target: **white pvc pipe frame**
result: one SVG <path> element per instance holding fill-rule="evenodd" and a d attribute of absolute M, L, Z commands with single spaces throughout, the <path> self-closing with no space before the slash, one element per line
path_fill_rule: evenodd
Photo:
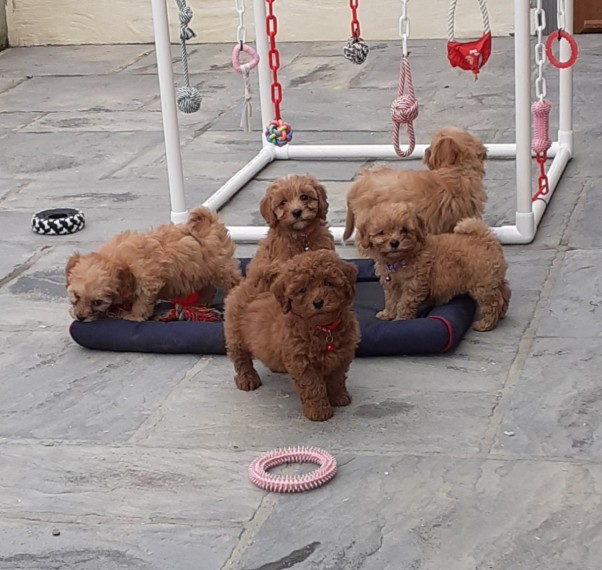
<path fill-rule="evenodd" d="M 559 70 L 559 123 L 558 140 L 554 142 L 548 154 L 553 159 L 548 170 L 549 193 L 533 201 L 531 170 L 531 76 L 530 9 L 527 0 L 514 0 L 515 88 L 516 143 L 512 144 L 486 144 L 488 158 L 516 158 L 516 177 L 517 195 L 515 224 L 491 228 L 503 244 L 529 244 L 535 237 L 539 224 L 566 167 L 573 154 L 573 77 L 572 68 Z M 152 0 L 154 28 L 171 206 L 171 219 L 173 223 L 183 223 L 187 217 L 184 194 L 184 183 L 170 46 L 169 27 L 166 0 Z M 267 142 L 261 132 L 262 147 L 259 153 L 210 197 L 202 205 L 218 211 L 257 174 L 274 160 L 363 159 L 397 159 L 392 145 L 291 145 L 276 147 Z M 273 118 L 270 97 L 270 73 L 268 65 L 268 39 L 265 30 L 266 9 L 264 0 L 253 0 L 256 35 L 256 48 L 260 58 L 258 69 L 262 125 L 267 125 Z M 268 228 L 261 226 L 229 226 L 229 230 L 233 241 L 255 243 L 266 235 Z M 573 33 L 573 0 L 565 0 L 566 32 Z M 563 41 L 560 48 L 560 59 L 564 61 L 570 56 L 570 47 Z M 427 145 L 418 144 L 410 158 L 422 158 Z M 343 227 L 331 227 L 336 241 L 342 240 Z"/>

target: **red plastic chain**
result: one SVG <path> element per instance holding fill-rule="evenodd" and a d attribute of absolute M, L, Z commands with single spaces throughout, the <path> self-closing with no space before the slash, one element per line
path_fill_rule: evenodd
<path fill-rule="evenodd" d="M 358 39 L 360 36 L 360 27 L 359 20 L 357 14 L 357 10 L 359 6 L 359 0 L 350 0 L 349 5 L 352 12 L 351 29 L 351 34 L 353 38 Z"/>
<path fill-rule="evenodd" d="M 277 72 L 280 66 L 279 53 L 276 46 L 277 20 L 272 8 L 275 0 L 266 0 L 268 11 L 266 21 L 266 29 L 269 40 L 269 46 L 268 57 L 269 67 L 272 73 L 271 97 L 274 107 L 275 120 L 281 120 L 280 111 L 280 104 L 282 101 L 282 87 L 278 80 Z"/>
<path fill-rule="evenodd" d="M 540 173 L 538 179 L 538 189 L 531 200 L 536 201 L 540 196 L 546 196 L 549 192 L 549 184 L 547 175 L 545 169 L 547 158 L 547 151 L 535 153 L 535 158 L 539 166 Z"/>

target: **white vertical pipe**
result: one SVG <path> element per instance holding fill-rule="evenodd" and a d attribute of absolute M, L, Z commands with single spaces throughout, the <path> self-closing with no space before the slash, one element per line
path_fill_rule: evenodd
<path fill-rule="evenodd" d="M 171 204 L 171 221 L 176 224 L 185 222 L 187 218 L 184 193 L 184 181 L 180 145 L 179 130 L 172 64 L 168 16 L 166 0 L 152 0 L 152 7 L 156 54 L 163 125 L 167 167 Z"/>
<path fill-rule="evenodd" d="M 559 126 L 558 139 L 560 144 L 568 147 L 570 154 L 573 152 L 573 70 L 572 66 L 568 68 L 559 70 Z M 565 31 L 571 34 L 573 33 L 573 0 L 565 0 Z M 561 41 L 560 52 L 560 61 L 566 61 L 570 56 L 570 47 L 566 41 Z"/>
<path fill-rule="evenodd" d="M 531 128 L 530 94 L 531 82 L 530 31 L 530 9 L 529 2 L 525 0 L 514 0 L 515 88 L 516 170 L 517 198 L 517 212 L 516 224 L 519 232 L 534 235 L 535 229 L 532 210 L 531 168 L 531 146 L 530 142 Z"/>
<path fill-rule="evenodd" d="M 266 24 L 266 11 L 265 0 L 253 0 L 255 28 L 255 32 L 256 50 L 260 58 L 258 68 L 259 93 L 260 101 L 262 125 L 261 134 L 261 139 L 264 146 L 269 144 L 263 135 L 263 131 L 268 124 L 274 117 L 270 88 L 271 84 L 271 73 L 269 68 L 268 51 L 268 40 Z"/>

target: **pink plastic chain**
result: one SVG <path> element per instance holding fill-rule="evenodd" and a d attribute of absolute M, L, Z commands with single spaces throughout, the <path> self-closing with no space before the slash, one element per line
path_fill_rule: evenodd
<path fill-rule="evenodd" d="M 549 192 L 549 185 L 547 176 L 545 170 L 545 165 L 547 158 L 547 151 L 551 147 L 552 142 L 549 136 L 549 117 L 551 109 L 551 103 L 547 100 L 543 99 L 533 103 L 531 107 L 533 117 L 532 124 L 532 149 L 535 154 L 535 158 L 539 166 L 538 189 L 532 199 L 535 200 Z"/>
<path fill-rule="evenodd" d="M 277 449 L 256 458 L 249 466 L 248 473 L 251 481 L 259 487 L 267 491 L 283 493 L 290 492 L 299 492 L 314 489 L 323 485 L 335 476 L 337 469 L 336 459 L 330 453 L 315 447 L 297 447 L 293 448 Z M 280 476 L 270 475 L 267 471 L 276 466 L 291 463 L 309 463 L 319 464 L 318 469 L 303 475 L 287 476 Z"/>
<path fill-rule="evenodd" d="M 415 146 L 415 136 L 413 122 L 418 117 L 418 104 L 415 97 L 413 82 L 408 57 L 402 56 L 400 68 L 400 74 L 398 92 L 398 96 L 393 102 L 391 106 L 391 114 L 394 125 L 393 142 L 395 151 L 399 157 L 404 158 L 409 156 L 413 153 Z M 399 132 L 400 128 L 403 124 L 407 125 L 409 143 L 406 151 L 402 151 L 399 146 Z M 407 87 L 407 95 L 405 92 Z"/>

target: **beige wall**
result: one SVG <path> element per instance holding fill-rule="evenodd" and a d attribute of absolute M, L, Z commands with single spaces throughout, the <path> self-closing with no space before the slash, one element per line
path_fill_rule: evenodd
<path fill-rule="evenodd" d="M 6 2 L 10 45 L 128 43 L 148 43 L 153 41 L 150 0 L 0 0 Z M 279 38 L 283 41 L 313 41 L 326 40 L 343 41 L 348 37 L 350 28 L 348 0 L 283 0 L 274 4 L 279 23 Z M 234 42 L 237 19 L 233 0 L 189 0 L 189 4 L 196 14 L 191 26 L 197 33 L 199 42 Z M 362 35 L 368 40 L 393 39 L 398 38 L 398 22 L 401 6 L 400 0 L 360 0 L 359 11 Z M 411 38 L 440 38 L 446 36 L 446 17 L 449 0 L 412 0 L 407 3 L 411 22 Z M 483 30 L 477 0 L 459 0 L 457 11 L 456 35 L 479 36 Z M 494 35 L 507 35 L 512 29 L 512 0 L 491 0 L 488 6 Z M 168 0 L 174 41 L 177 37 L 176 0 Z M 247 27 L 252 28 L 252 0 L 246 0 Z"/>

